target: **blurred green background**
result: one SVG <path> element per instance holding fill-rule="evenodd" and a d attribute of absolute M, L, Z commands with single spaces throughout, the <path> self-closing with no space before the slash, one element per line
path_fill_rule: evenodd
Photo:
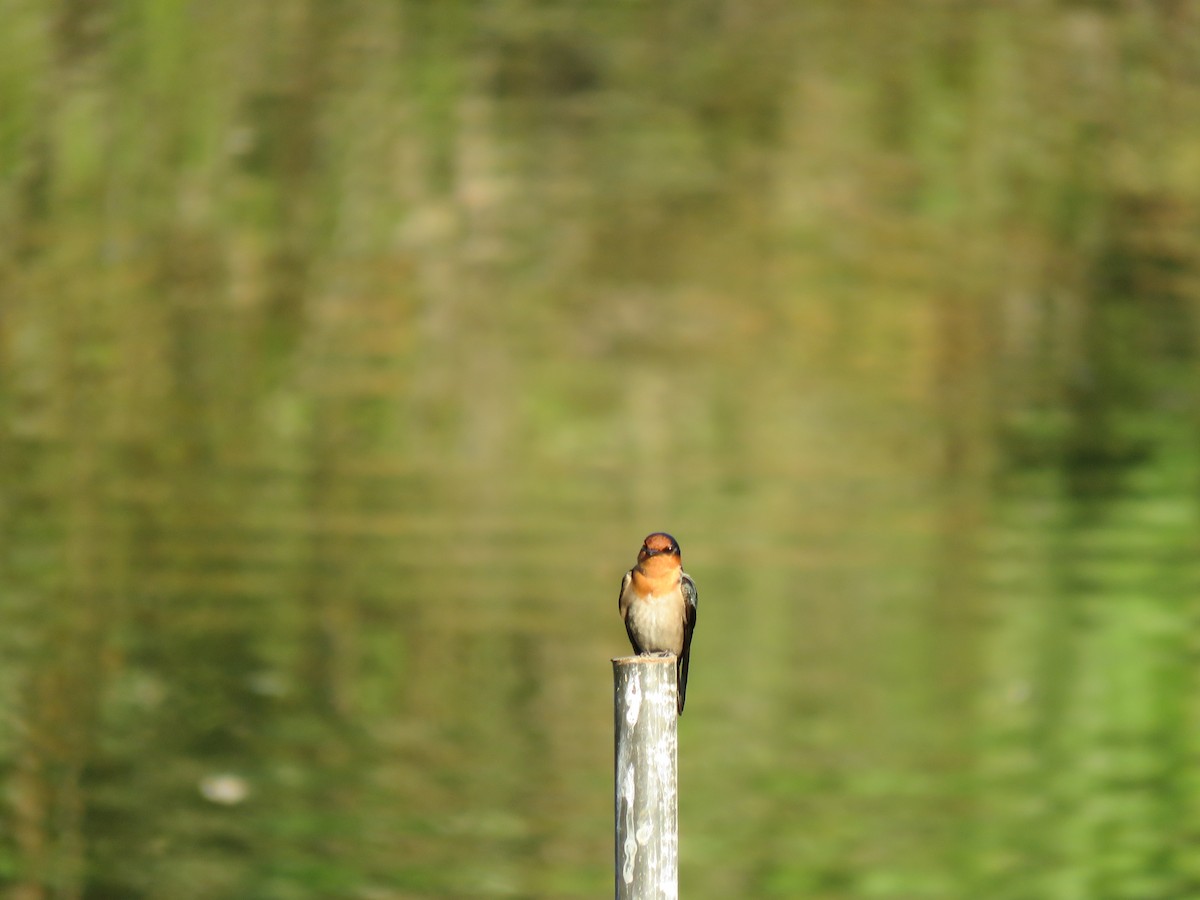
<path fill-rule="evenodd" d="M 1200 896 L 1200 10 L 1198 2 L 954 2 L 299 0 L 0 0 L 0 886 L 10 898 L 358 898 L 607 896 L 612 888 L 611 657 L 628 651 L 616 608 L 618 583 L 648 531 L 674 532 L 702 595 L 687 711 L 681 722 L 681 889 L 686 898 L 1180 898 Z"/>

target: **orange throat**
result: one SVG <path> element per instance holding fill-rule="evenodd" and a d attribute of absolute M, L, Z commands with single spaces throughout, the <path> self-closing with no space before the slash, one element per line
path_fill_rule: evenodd
<path fill-rule="evenodd" d="M 675 588 L 679 582 L 681 568 L 677 561 L 669 557 L 657 556 L 648 559 L 634 567 L 632 571 L 632 586 L 637 593 L 644 596 L 665 594 Z"/>

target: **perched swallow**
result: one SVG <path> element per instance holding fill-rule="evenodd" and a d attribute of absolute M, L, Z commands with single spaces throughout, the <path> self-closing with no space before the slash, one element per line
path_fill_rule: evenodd
<path fill-rule="evenodd" d="M 678 714 L 682 714 L 685 700 L 691 643 L 697 616 L 698 594 L 694 582 L 682 569 L 679 545 L 671 535 L 660 532 L 647 536 L 639 552 L 636 565 L 624 575 L 619 596 L 619 608 L 634 652 L 639 655 L 672 654 L 677 657 Z"/>

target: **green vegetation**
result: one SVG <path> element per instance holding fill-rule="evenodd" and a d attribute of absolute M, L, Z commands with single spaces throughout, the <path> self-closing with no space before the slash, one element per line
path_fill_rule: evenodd
<path fill-rule="evenodd" d="M 1200 895 L 1196 618 L 1200 593 L 1196 370 L 1200 312 L 1200 12 L 1190 3 L 1047 2 L 557 2 L 228 3 L 0 0 L 0 684 L 0 883 L 16 898 L 597 896 L 611 881 L 609 656 L 624 651 L 616 585 L 645 532 L 668 527 L 680 540 L 703 602 L 681 744 L 683 893 L 689 897 L 1160 898 Z"/>

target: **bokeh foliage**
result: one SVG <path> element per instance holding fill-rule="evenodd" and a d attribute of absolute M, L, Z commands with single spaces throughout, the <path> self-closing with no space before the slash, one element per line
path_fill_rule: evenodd
<path fill-rule="evenodd" d="M 647 530 L 675 529 L 704 600 L 688 714 L 682 726 L 684 892 L 693 896 L 1166 898 L 1200 894 L 1197 683 L 1197 346 L 1200 312 L 1200 6 L 1192 2 L 560 2 L 0 0 L 0 703 L 0 878 L 15 898 L 594 895 L 610 882 L 606 657 L 622 651 L 615 584 Z"/>

